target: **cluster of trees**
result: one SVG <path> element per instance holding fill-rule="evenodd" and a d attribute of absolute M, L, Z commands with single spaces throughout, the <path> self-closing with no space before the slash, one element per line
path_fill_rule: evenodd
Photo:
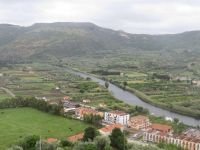
<path fill-rule="evenodd" d="M 99 70 L 95 71 L 90 72 L 93 74 L 106 75 L 120 75 L 120 72 L 118 71 L 112 71 L 102 70 Z"/>
<path fill-rule="evenodd" d="M 111 147 L 113 147 L 120 150 L 127 150 L 127 140 L 124 133 L 118 128 L 113 129 L 113 130 L 110 136 L 109 137 L 99 136 L 99 134 L 96 130 L 96 129 L 92 127 L 89 127 L 85 129 L 83 140 L 85 142 L 90 142 L 89 145 L 92 145 L 93 149 L 92 150 L 111 150 Z M 79 149 L 77 145 L 74 150 L 82 150 L 81 147 Z M 85 143 L 83 144 L 79 144 L 83 146 Z M 83 149 L 85 150 L 89 150 L 91 149 Z M 94 148 L 95 147 L 97 148 Z"/>
<path fill-rule="evenodd" d="M 0 102 L 0 109 L 4 108 L 8 108 L 25 107 L 29 107 L 37 109 L 41 111 L 42 111 L 53 114 L 58 115 L 60 114 L 62 108 L 61 105 L 51 105 L 49 104 L 45 101 L 37 99 L 33 97 L 25 98 L 19 97 L 15 97 L 17 98 L 8 99 Z"/>
<path fill-rule="evenodd" d="M 20 141 L 19 144 L 12 147 L 7 150 L 59 150 L 69 149 L 74 150 L 110 150 L 114 149 L 119 150 L 164 150 L 162 149 L 169 150 L 182 150 L 181 148 L 171 144 L 160 143 L 156 146 L 148 145 L 148 146 L 133 144 L 128 144 L 125 135 L 120 129 L 116 128 L 114 129 L 109 137 L 99 135 L 99 133 L 96 129 L 92 127 L 85 128 L 83 140 L 76 143 L 72 143 L 66 140 L 62 140 L 58 142 L 50 143 L 49 143 L 45 140 L 41 140 L 39 136 L 33 135 L 34 136 L 29 136 Z"/>
<path fill-rule="evenodd" d="M 79 88 L 80 89 L 80 93 L 83 93 L 98 87 L 98 84 L 94 82 L 89 81 L 87 82 L 82 82 L 78 84 L 77 88 Z"/>
<path fill-rule="evenodd" d="M 188 126 L 179 121 L 179 119 L 178 118 L 174 118 L 173 123 L 173 127 L 174 133 L 179 134 L 186 130 L 188 127 Z"/>
<path fill-rule="evenodd" d="M 145 108 L 135 105 L 137 106 L 131 106 L 128 110 L 127 108 L 127 113 L 131 114 L 132 115 L 136 115 L 145 114 L 145 115 L 149 114 L 149 113 L 148 109 L 143 109 Z"/>
<path fill-rule="evenodd" d="M 153 73 L 152 78 L 155 79 L 165 80 L 169 81 L 171 79 L 170 76 L 165 74 L 161 74 Z"/>
<path fill-rule="evenodd" d="M 7 149 L 10 150 L 64 150 L 64 147 L 71 147 L 72 145 L 73 144 L 66 140 L 62 140 L 59 142 L 49 143 L 45 140 L 41 140 L 39 136 L 33 135 L 34 136 L 29 136 L 24 138 L 23 140 L 18 143 L 18 145 L 15 145 Z"/>
<path fill-rule="evenodd" d="M 101 124 L 103 118 L 99 115 L 88 114 L 87 116 L 87 114 L 83 116 L 83 121 L 87 123 L 93 124 L 98 126 L 99 125 Z"/>

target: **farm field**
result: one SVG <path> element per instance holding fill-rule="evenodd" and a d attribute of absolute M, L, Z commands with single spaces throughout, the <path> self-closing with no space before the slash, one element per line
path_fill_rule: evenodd
<path fill-rule="evenodd" d="M 100 54 L 94 58 L 89 58 L 79 57 L 72 59 L 66 59 L 65 61 L 69 67 L 79 70 L 97 75 L 100 77 L 108 80 L 119 86 L 123 87 L 123 84 L 125 81 L 129 84 L 125 87 L 129 90 L 133 92 L 139 97 L 147 102 L 166 109 L 179 113 L 186 115 L 192 116 L 196 118 L 200 118 L 200 76 L 199 63 L 193 62 L 189 58 L 182 55 L 172 53 L 174 57 L 171 57 L 167 52 L 149 51 L 150 52 L 145 51 L 145 56 L 143 51 L 137 51 L 134 55 L 130 52 L 124 53 L 117 52 L 114 54 L 109 54 L 105 56 Z M 154 79 L 153 74 L 161 75 L 167 76 L 171 78 L 170 80 L 155 78 Z M 102 74 L 101 70 L 102 71 L 107 72 L 117 72 L 121 75 L 111 74 Z"/>
<path fill-rule="evenodd" d="M 11 144 L 13 144 L 20 140 L 29 135 L 39 135 L 44 139 L 51 137 L 54 137 L 59 139 L 63 139 L 69 137 L 67 136 L 73 135 L 77 133 L 83 132 L 86 127 L 88 127 L 88 125 L 82 122 L 74 120 L 70 120 L 62 117 L 51 115 L 34 109 L 28 108 L 18 108 L 14 109 L 0 109 L 0 123 L 1 121 L 0 128 L 0 149 L 4 149 Z M 71 128 L 72 130 L 69 129 Z"/>
<path fill-rule="evenodd" d="M 124 75 L 122 76 L 116 75 L 112 75 L 104 76 L 107 80 L 111 81 L 117 85 L 124 87 L 124 82 L 127 82 L 126 89 L 127 89 L 133 92 L 138 96 L 148 102 L 156 105 L 162 107 L 166 108 L 170 110 L 178 112 L 182 114 L 190 115 L 194 117 L 200 118 L 200 91 L 200 87 L 195 84 L 192 83 L 191 80 L 177 80 L 173 79 L 168 81 L 169 80 L 165 80 L 153 78 L 153 74 L 148 74 L 144 75 L 142 72 L 142 74 L 132 71 L 132 73 L 129 71 L 124 71 Z"/>
<path fill-rule="evenodd" d="M 23 64 L 13 65 L 12 68 L 5 68 L 7 67 L 0 68 L 0 70 L 4 75 L 0 80 L 3 86 L 13 92 L 16 96 L 27 97 L 31 96 L 43 99 L 47 101 L 51 101 L 58 102 L 65 96 L 71 96 L 72 100 L 78 103 L 82 103 L 83 99 L 88 99 L 91 101 L 87 105 L 96 107 L 98 108 L 103 105 L 105 109 L 114 109 L 127 110 L 128 106 L 130 109 L 130 106 L 121 101 L 115 99 L 108 91 L 104 86 L 101 86 L 94 82 L 89 79 L 84 79 L 78 76 L 71 74 L 66 71 L 64 67 L 61 67 L 50 64 L 38 63 L 32 63 L 28 64 Z M 0 99 L 4 99 L 5 95 L 2 94 L 2 97 Z M 138 76 L 138 74 L 135 75 Z M 1 90 L 0 93 L 1 95 Z"/>

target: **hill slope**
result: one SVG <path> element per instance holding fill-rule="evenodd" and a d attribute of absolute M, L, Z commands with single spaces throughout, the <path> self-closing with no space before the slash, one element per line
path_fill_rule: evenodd
<path fill-rule="evenodd" d="M 53 56 L 59 58 L 74 56 L 82 56 L 86 54 L 92 54 L 97 52 L 99 53 L 107 51 L 113 53 L 116 51 L 122 51 L 127 50 L 132 53 L 139 51 L 148 51 L 157 51 L 182 52 L 187 54 L 190 53 L 198 53 L 198 49 L 200 48 L 200 32 L 198 31 L 187 32 L 179 34 L 163 35 L 156 35 L 132 34 L 126 33 L 122 31 L 116 31 L 109 29 L 102 28 L 94 24 L 90 23 L 78 23 L 68 22 L 66 23 L 41 23 L 35 24 L 29 27 L 24 27 L 9 25 L 4 24 L 0 25 L 0 53 L 1 51 L 0 60 L 3 61 L 10 61 L 8 60 L 16 61 L 25 58 L 39 57 L 44 58 L 48 56 Z"/>

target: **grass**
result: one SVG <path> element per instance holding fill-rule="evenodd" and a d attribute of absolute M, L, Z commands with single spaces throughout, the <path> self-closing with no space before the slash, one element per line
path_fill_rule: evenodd
<path fill-rule="evenodd" d="M 82 132 L 88 125 L 82 122 L 74 120 L 70 120 L 62 117 L 51 115 L 34 109 L 28 108 L 17 108 L 15 109 L 1 109 L 0 112 L 0 144 L 0 149 L 4 149 L 11 144 L 15 143 L 24 137 L 30 135 L 41 135 L 41 137 L 45 139 L 49 137 L 60 138 L 58 139 L 66 138 L 71 135 Z M 72 132 L 70 129 L 68 128 L 72 128 Z"/>

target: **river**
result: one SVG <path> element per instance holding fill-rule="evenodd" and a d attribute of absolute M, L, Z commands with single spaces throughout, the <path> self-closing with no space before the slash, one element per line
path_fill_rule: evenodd
<path fill-rule="evenodd" d="M 132 93 L 124 90 L 111 83 L 109 83 L 109 87 L 108 88 L 109 92 L 111 92 L 115 98 L 123 101 L 131 105 L 136 105 L 141 106 L 144 108 L 148 109 L 150 113 L 156 116 L 158 116 L 170 118 L 175 119 L 173 118 L 178 118 L 180 122 L 184 122 L 183 123 L 191 126 L 195 126 L 200 125 L 200 120 L 195 119 L 195 118 L 183 115 L 181 115 L 177 113 L 171 112 L 167 110 L 157 107 L 154 106 L 143 101 Z M 100 85 L 105 85 L 105 81 L 95 77 L 95 76 L 89 74 L 76 71 L 68 69 L 66 69 L 66 71 L 71 73 L 82 77 L 85 78 L 89 77 L 92 80 L 96 82 Z"/>

